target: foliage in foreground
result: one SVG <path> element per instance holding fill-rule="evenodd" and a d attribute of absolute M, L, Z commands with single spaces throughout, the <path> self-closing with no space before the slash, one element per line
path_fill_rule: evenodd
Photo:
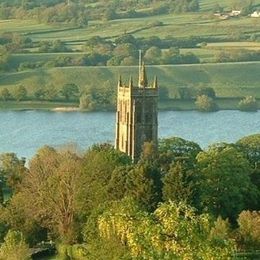
<path fill-rule="evenodd" d="M 0 259 L 3 260 L 28 260 L 32 258 L 30 258 L 31 252 L 29 248 L 29 247 L 25 241 L 23 234 L 21 232 L 15 231 L 10 230 L 7 234 L 3 243 L 0 248 Z"/>
<path fill-rule="evenodd" d="M 241 138 L 236 144 L 216 144 L 203 151 L 198 144 L 179 138 L 160 139 L 158 153 L 151 143 L 145 143 L 142 157 L 136 164 L 132 163 L 129 157 L 106 144 L 94 146 L 82 155 L 69 151 L 59 151 L 47 146 L 40 149 L 30 162 L 28 168 L 24 166 L 25 161 L 17 158 L 15 154 L 4 154 L 0 158 L 1 193 L 7 190 L 11 191 L 11 198 L 1 202 L 0 215 L 0 241 L 9 230 L 16 230 L 22 233 L 29 245 L 33 247 L 39 242 L 51 240 L 56 242 L 60 253 L 66 256 L 80 259 L 80 255 L 92 259 L 131 259 L 137 257 L 149 257 L 153 259 L 165 259 L 175 257 L 190 259 L 198 258 L 205 259 L 217 259 L 216 254 L 227 258 L 235 249 L 234 242 L 239 250 L 255 250 L 259 245 L 259 230 L 255 228 L 259 220 L 260 199 L 259 186 L 259 174 L 260 134 Z"/>
<path fill-rule="evenodd" d="M 129 247 L 132 257 L 136 258 L 140 257 L 150 259 L 173 259 L 177 258 L 186 259 L 214 259 L 218 257 L 228 259 L 234 251 L 234 245 L 230 239 L 217 239 L 211 232 L 213 226 L 208 215 L 197 215 L 193 209 L 184 203 L 178 203 L 170 202 L 161 204 L 154 212 L 150 214 L 142 210 L 132 201 L 123 200 L 123 201 L 110 210 L 106 211 L 99 219 L 99 229 L 102 236 L 108 239 L 114 236 L 118 237 L 122 244 L 126 244 Z"/>

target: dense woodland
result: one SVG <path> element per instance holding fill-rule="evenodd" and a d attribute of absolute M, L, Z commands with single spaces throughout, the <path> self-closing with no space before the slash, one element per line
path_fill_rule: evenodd
<path fill-rule="evenodd" d="M 227 259 L 246 252 L 253 257 L 260 245 L 259 223 L 260 219 L 260 134 L 245 137 L 233 144 L 219 143 L 202 150 L 198 144 L 179 138 L 160 139 L 158 152 L 152 143 L 144 143 L 142 156 L 138 162 L 133 163 L 129 157 L 117 151 L 109 144 L 95 145 L 84 153 L 78 153 L 75 149 L 57 150 L 47 146 L 40 149 L 25 167 L 25 160 L 11 153 L 1 155 L 0 160 L 1 188 L 0 239 L 3 243 L 0 247 L 0 259 L 28 259 L 31 252 L 29 248 L 54 245 L 63 259 L 173 259 L 177 258 L 188 259 Z"/>

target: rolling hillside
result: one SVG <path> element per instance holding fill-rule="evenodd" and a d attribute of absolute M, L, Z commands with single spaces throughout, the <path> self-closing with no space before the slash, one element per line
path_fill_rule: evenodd
<path fill-rule="evenodd" d="M 148 75 L 158 75 L 160 86 L 168 88 L 171 97 L 175 96 L 177 87 L 198 87 L 205 86 L 214 88 L 218 96 L 223 97 L 242 97 L 246 95 L 253 95 L 260 99 L 260 89 L 259 85 L 260 79 L 260 62 L 251 62 L 247 63 L 208 64 L 194 65 L 158 66 L 148 66 Z M 15 85 L 22 84 L 27 87 L 29 91 L 36 88 L 45 87 L 52 83 L 57 89 L 61 88 L 64 84 L 73 82 L 81 87 L 82 91 L 89 86 L 96 86 L 104 84 L 105 81 L 110 81 L 111 86 L 116 87 L 118 75 L 121 74 L 127 83 L 130 74 L 134 76 L 135 83 L 137 80 L 136 76 L 138 72 L 137 67 L 70 67 L 62 68 L 42 69 L 13 73 L 7 73 L 0 76 L 0 88 L 7 87 L 11 90 Z"/>

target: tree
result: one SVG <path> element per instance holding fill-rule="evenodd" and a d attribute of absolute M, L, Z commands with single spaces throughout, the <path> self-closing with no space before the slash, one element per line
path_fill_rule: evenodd
<path fill-rule="evenodd" d="M 115 44 L 119 45 L 118 44 L 130 43 L 134 45 L 137 45 L 137 39 L 131 34 L 124 34 L 115 39 Z"/>
<path fill-rule="evenodd" d="M 197 98 L 195 102 L 195 104 L 198 110 L 202 112 L 212 112 L 217 110 L 217 106 L 213 99 L 209 97 L 206 95 L 200 95 L 202 96 L 197 96 Z"/>
<path fill-rule="evenodd" d="M 0 97 L 1 97 L 3 101 L 7 101 L 8 100 L 11 98 L 11 95 L 8 89 L 7 88 L 3 88 L 0 93 Z"/>
<path fill-rule="evenodd" d="M 250 175 L 251 182 L 255 185 L 258 192 L 258 197 L 255 201 L 256 201 L 256 204 L 252 203 L 254 201 L 249 199 L 248 201 L 248 205 L 251 205 L 249 209 L 254 210 L 260 210 L 260 134 L 254 134 L 256 135 L 251 135 L 238 140 L 236 144 L 239 151 L 241 151 L 251 164 L 252 171 Z"/>
<path fill-rule="evenodd" d="M 199 11 L 200 7 L 200 2 L 197 0 L 193 0 L 189 3 L 188 7 L 189 11 L 195 12 Z"/>
<path fill-rule="evenodd" d="M 117 18 L 117 14 L 114 8 L 108 8 L 110 9 L 106 9 L 106 11 L 104 15 L 104 19 L 108 21 L 109 20 L 113 20 Z"/>
<path fill-rule="evenodd" d="M 25 166 L 25 160 L 24 158 L 20 159 L 13 153 L 5 153 L 0 155 L 0 176 L 1 176 L 3 180 L 3 184 L 8 186 L 14 191 L 18 190 L 21 183 L 26 174 L 27 170 Z"/>
<path fill-rule="evenodd" d="M 59 153 L 54 149 L 49 147 L 45 147 L 40 149 L 34 158 L 30 162 L 29 167 L 29 171 L 23 180 L 21 191 L 15 195 L 20 197 L 20 204 L 17 210 L 22 210 L 24 216 L 40 225 L 41 227 L 49 230 L 51 237 L 68 244 L 76 242 L 79 234 L 78 230 L 80 223 L 78 220 L 79 215 L 82 211 L 82 203 L 81 198 L 87 199 L 85 191 L 85 184 L 82 178 L 82 170 L 81 159 L 77 156 L 69 152 Z"/>
<path fill-rule="evenodd" d="M 231 231 L 231 226 L 228 220 L 229 219 L 223 219 L 219 216 L 216 220 L 215 222 L 214 220 L 214 225 L 212 229 L 211 228 L 210 237 L 213 239 L 218 243 L 224 242 L 225 244 L 225 241 L 229 240 Z"/>
<path fill-rule="evenodd" d="M 120 167 L 125 167 L 131 164 L 131 159 L 125 154 L 116 150 L 110 145 L 105 144 L 94 146 L 86 152 L 83 158 L 83 171 L 82 182 L 87 184 L 87 195 L 85 195 L 87 199 L 86 205 L 84 206 L 86 212 L 89 212 L 95 208 L 97 208 L 101 205 L 115 197 L 107 191 L 113 189 L 110 182 L 113 174 Z"/>
<path fill-rule="evenodd" d="M 200 96 L 205 95 L 213 99 L 217 98 L 216 97 L 216 94 L 214 89 L 210 87 L 200 87 L 197 92 L 197 95 Z"/>
<path fill-rule="evenodd" d="M 213 13 L 222 13 L 224 10 L 224 8 L 217 3 L 213 5 L 212 10 Z"/>
<path fill-rule="evenodd" d="M 44 89 L 40 88 L 38 89 L 36 89 L 34 93 L 35 98 L 37 99 L 35 100 L 39 100 L 44 99 L 46 91 Z"/>
<path fill-rule="evenodd" d="M 17 230 L 21 231 L 27 242 L 32 246 L 42 241 L 47 241 L 47 229 L 41 227 L 39 221 L 34 219 L 34 215 L 31 212 L 31 201 L 33 198 L 24 196 L 26 195 L 22 192 L 15 193 L 1 209 L 0 216 L 0 223 L 12 230 Z"/>
<path fill-rule="evenodd" d="M 252 96 L 247 96 L 239 102 L 238 106 L 241 111 L 257 111 L 258 109 L 258 105 L 256 99 Z"/>
<path fill-rule="evenodd" d="M 127 188 L 126 185 L 127 180 L 129 172 L 133 170 L 133 165 L 126 165 L 124 166 L 116 167 L 112 173 L 111 177 L 108 184 L 107 189 L 109 196 L 111 199 L 112 200 L 119 200 L 125 197 Z"/>
<path fill-rule="evenodd" d="M 237 215 L 248 206 L 245 204 L 246 198 L 250 194 L 251 190 L 255 190 L 250 181 L 251 168 L 249 163 L 242 153 L 232 146 L 230 145 L 219 144 L 211 147 L 207 151 L 201 152 L 197 155 L 198 166 L 201 176 L 200 185 L 200 195 L 201 207 L 205 209 L 216 216 L 220 215 L 224 218 L 228 218 L 234 222 L 237 217 Z"/>
<path fill-rule="evenodd" d="M 237 221 L 239 226 L 238 231 L 238 232 L 240 236 L 240 246 L 244 247 L 245 250 L 258 250 L 260 246 L 260 224 L 259 226 L 260 218 L 260 211 L 242 211 L 239 215 L 238 219 Z"/>
<path fill-rule="evenodd" d="M 193 98 L 194 94 L 194 89 L 190 87 L 180 87 L 176 90 L 178 90 L 178 94 L 180 99 L 183 100 L 191 100 Z"/>
<path fill-rule="evenodd" d="M 160 64 L 161 56 L 162 56 L 162 52 L 160 48 L 154 46 L 152 47 L 151 47 L 147 50 L 146 51 L 144 57 L 145 61 L 149 64 Z"/>
<path fill-rule="evenodd" d="M 58 94 L 59 91 L 51 84 L 52 85 L 47 85 L 45 91 L 44 98 L 47 100 L 55 100 L 57 98 Z"/>
<path fill-rule="evenodd" d="M 18 85 L 20 86 L 16 87 L 15 92 L 13 94 L 14 98 L 18 101 L 25 100 L 27 97 L 27 89 L 22 85 Z"/>
<path fill-rule="evenodd" d="M 76 98 L 79 93 L 79 89 L 77 85 L 72 83 L 70 83 L 63 85 L 63 86 L 61 90 L 61 95 L 65 97 L 66 101 L 69 101 L 69 99 L 73 99 Z"/>
<path fill-rule="evenodd" d="M 239 140 L 238 140 L 236 144 L 241 148 L 241 150 L 252 164 L 253 168 L 255 168 L 260 167 L 260 134 L 255 134 L 253 135 L 247 136 L 242 138 Z"/>
<path fill-rule="evenodd" d="M 186 167 L 179 162 L 175 163 L 177 164 L 172 164 L 169 170 L 165 175 L 163 179 L 163 190 L 162 190 L 164 202 L 169 200 L 177 202 L 186 201 L 186 202 L 190 201 L 192 193 L 192 183 L 190 179 L 191 179 L 192 172 L 184 168 Z"/>
<path fill-rule="evenodd" d="M 113 52 L 114 56 L 118 57 L 122 59 L 129 56 L 133 57 L 137 57 L 138 53 L 137 49 L 133 44 L 129 43 L 121 43 L 123 44 L 118 44 L 115 48 Z"/>
<path fill-rule="evenodd" d="M 169 170 L 170 166 L 173 162 L 175 162 L 179 161 L 183 163 L 184 161 L 186 166 L 189 166 L 190 169 L 193 169 L 196 161 L 195 159 L 198 153 L 202 151 L 202 150 L 198 144 L 194 142 L 190 141 L 177 137 L 173 137 L 171 138 L 167 138 L 159 140 L 158 150 L 159 152 L 159 157 L 160 165 L 166 172 Z"/>
<path fill-rule="evenodd" d="M 149 210 L 155 209 L 157 205 L 161 200 L 161 187 L 160 178 L 158 178 L 160 173 L 154 168 L 145 163 L 141 163 L 143 164 L 138 165 L 129 172 L 126 177 L 126 181 L 125 185 L 126 187 L 125 196 L 129 196 L 133 198 Z"/>
<path fill-rule="evenodd" d="M 138 63 L 138 59 L 134 57 L 130 56 L 129 57 L 125 57 L 121 62 L 121 65 L 126 66 L 130 66 L 137 65 Z"/>
<path fill-rule="evenodd" d="M 0 70 L 4 69 L 6 66 L 8 62 L 9 58 L 9 53 L 6 48 L 0 45 Z"/>
<path fill-rule="evenodd" d="M 31 259 L 30 254 L 31 256 L 31 251 L 26 243 L 22 233 L 18 231 L 12 231 L 10 230 L 6 235 L 4 243 L 1 245 L 0 250 L 0 259 L 3 260 L 27 260 Z"/>
<path fill-rule="evenodd" d="M 85 109 L 89 111 L 91 111 L 95 109 L 95 101 L 92 96 L 91 94 L 83 94 L 82 96 L 81 94 L 80 101 L 80 109 Z"/>

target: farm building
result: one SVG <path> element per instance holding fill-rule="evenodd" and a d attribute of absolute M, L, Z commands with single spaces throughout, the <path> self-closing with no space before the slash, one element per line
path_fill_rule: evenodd
<path fill-rule="evenodd" d="M 256 11 L 254 12 L 250 15 L 250 16 L 254 18 L 259 18 L 260 16 L 260 11 Z"/>

